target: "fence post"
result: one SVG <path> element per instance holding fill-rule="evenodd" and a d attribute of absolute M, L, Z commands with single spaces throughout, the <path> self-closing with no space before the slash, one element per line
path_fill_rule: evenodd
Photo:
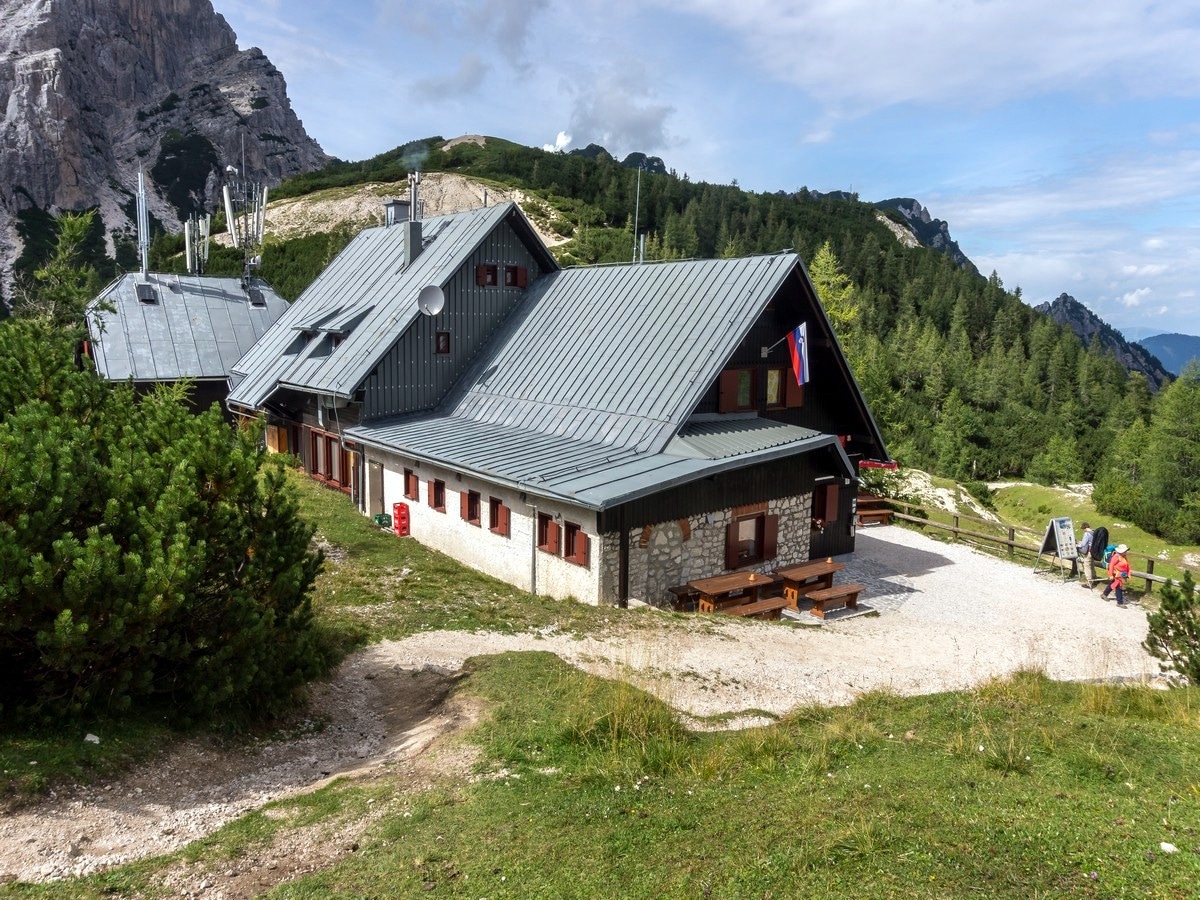
<path fill-rule="evenodd" d="M 1146 570 L 1147 576 L 1153 575 L 1154 569 L 1154 565 L 1155 559 L 1147 557 Z M 1151 595 L 1153 588 L 1153 581 L 1148 577 L 1146 579 L 1146 593 Z"/>
<path fill-rule="evenodd" d="M 953 538 L 956 542 L 958 539 L 960 522 L 959 515 L 955 514 L 953 517 L 953 525 L 954 527 Z"/>
<path fill-rule="evenodd" d="M 1008 529 L 1008 556 L 1013 557 L 1015 553 L 1015 529 L 1011 525 Z"/>

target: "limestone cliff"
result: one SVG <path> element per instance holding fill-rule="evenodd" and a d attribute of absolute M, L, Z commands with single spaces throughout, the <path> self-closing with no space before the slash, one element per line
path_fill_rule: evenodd
<path fill-rule="evenodd" d="M 170 228 L 198 204 L 213 204 L 219 172 L 228 164 L 241 166 L 243 142 L 247 172 L 268 183 L 321 166 L 329 159 L 305 131 L 290 105 L 283 76 L 258 49 L 239 50 L 233 30 L 207 0 L 0 0 L 0 257 L 0 271 L 7 275 L 21 247 L 15 221 L 20 210 L 35 207 L 53 212 L 98 207 L 108 230 L 129 227 L 137 170 L 143 166 L 150 177 L 151 213 Z"/>

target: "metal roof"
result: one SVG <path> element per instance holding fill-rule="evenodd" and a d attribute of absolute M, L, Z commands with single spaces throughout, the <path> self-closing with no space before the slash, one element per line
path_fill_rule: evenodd
<path fill-rule="evenodd" d="M 277 324 L 234 368 L 237 384 L 228 402 L 250 408 L 258 408 L 281 386 L 350 398 L 391 346 L 420 314 L 416 299 L 421 288 L 433 283 L 442 287 L 490 232 L 508 217 L 532 231 L 513 202 L 422 221 L 422 251 L 406 270 L 404 266 L 404 228 L 397 225 L 362 230 L 295 302 Z M 304 345 L 297 341 L 297 331 L 336 331 L 355 325 L 335 349 L 327 339 L 314 338 Z M 534 234 L 533 243 L 540 249 L 548 268 L 557 265 Z M 352 321 L 365 312 L 360 323 Z"/>
<path fill-rule="evenodd" d="M 660 452 L 683 423 L 736 347 L 799 261 L 793 253 L 736 259 L 703 260 L 559 270 L 541 278 L 440 409 L 445 415 L 651 453 Z"/>
<path fill-rule="evenodd" d="M 829 447 L 840 457 L 845 475 L 854 470 L 836 437 L 764 419 L 698 424 L 692 434 L 672 442 L 665 452 L 650 453 L 537 431 L 433 414 L 347 428 L 348 439 L 482 477 L 540 497 L 558 499 L 601 510 L 724 471 Z M 710 446 L 717 455 L 707 457 L 702 451 Z"/>
<path fill-rule="evenodd" d="M 93 356 L 99 373 L 110 380 L 171 381 L 184 378 L 225 380 L 235 364 L 288 308 L 288 303 L 266 284 L 255 279 L 251 287 L 261 291 L 265 305 L 253 305 L 239 278 L 149 273 L 146 277 L 139 272 L 121 276 L 88 305 L 87 316 Z"/>

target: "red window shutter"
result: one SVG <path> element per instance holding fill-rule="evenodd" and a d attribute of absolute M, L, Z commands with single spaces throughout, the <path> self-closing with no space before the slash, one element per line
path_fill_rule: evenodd
<path fill-rule="evenodd" d="M 576 541 L 576 554 L 575 559 L 581 566 L 588 567 L 590 564 L 590 539 L 588 535 L 582 531 L 578 533 Z"/>
<path fill-rule="evenodd" d="M 794 372 L 789 368 L 784 372 L 785 392 L 785 408 L 795 408 L 803 406 L 804 400 L 804 386 L 797 383 Z"/>
<path fill-rule="evenodd" d="M 501 505 L 498 510 L 499 516 L 499 525 L 498 527 L 499 533 L 506 537 L 510 536 L 510 511 L 508 507 Z"/>
<path fill-rule="evenodd" d="M 718 413 L 732 412 L 738 410 L 738 398 L 739 374 L 737 370 L 727 370 L 720 373 L 719 382 Z"/>
<path fill-rule="evenodd" d="M 525 267 L 517 267 L 516 272 L 516 287 L 523 288 L 527 287 L 528 281 L 528 269 Z"/>
<path fill-rule="evenodd" d="M 436 492 L 435 480 L 427 480 L 427 501 L 429 506 L 436 508 L 436 503 L 435 490 Z"/>
<path fill-rule="evenodd" d="M 479 286 L 486 286 L 488 282 L 488 266 L 485 264 L 479 264 L 476 268 L 476 284 Z"/>
<path fill-rule="evenodd" d="M 460 513 L 463 520 L 470 520 L 470 513 L 469 492 L 462 492 L 460 495 Z"/>
<path fill-rule="evenodd" d="M 839 518 L 839 487 L 836 483 L 825 486 L 825 519 L 827 523 L 835 521 Z"/>
<path fill-rule="evenodd" d="M 764 525 L 763 554 L 763 560 L 769 560 L 774 559 L 777 555 L 777 548 L 779 521 L 780 517 L 777 515 L 766 515 Z"/>
<path fill-rule="evenodd" d="M 739 563 L 738 540 L 738 525 L 736 521 L 731 523 L 727 526 L 726 535 L 725 562 L 726 569 L 736 569 Z"/>
<path fill-rule="evenodd" d="M 547 523 L 547 551 L 555 555 L 559 554 L 561 546 L 561 530 L 559 525 L 552 521 Z"/>

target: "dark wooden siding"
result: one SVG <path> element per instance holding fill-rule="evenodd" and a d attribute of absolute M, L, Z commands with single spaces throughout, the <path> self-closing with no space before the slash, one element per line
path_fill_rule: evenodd
<path fill-rule="evenodd" d="M 748 368 L 756 372 L 757 412 L 765 417 L 835 435 L 850 435 L 853 440 L 847 452 L 865 451 L 870 440 L 867 422 L 859 410 L 855 389 L 847 379 L 830 334 L 821 332 L 819 319 L 811 313 L 813 300 L 799 278 L 789 278 L 740 344 L 726 364 L 725 369 Z M 811 379 L 804 387 L 804 404 L 795 408 L 766 408 L 767 369 L 783 367 L 787 378 L 793 378 L 787 340 L 780 341 L 802 321 L 808 322 Z M 720 376 L 709 387 L 694 411 L 698 413 L 716 413 L 720 411 Z M 761 350 L 779 342 L 764 359 Z"/>
<path fill-rule="evenodd" d="M 509 315 L 525 294 L 525 288 L 504 286 L 504 266 L 516 266 L 527 270 L 529 282 L 540 274 L 538 264 L 509 225 L 504 222 L 484 239 L 466 263 L 450 278 L 445 287 L 446 302 L 442 312 L 435 316 L 420 316 L 389 350 L 364 383 L 363 420 L 432 409 L 443 398 L 503 320 Z M 498 286 L 477 285 L 477 266 L 491 263 L 498 267 Z M 433 352 L 436 332 L 449 332 L 451 353 L 441 356 Z"/>

